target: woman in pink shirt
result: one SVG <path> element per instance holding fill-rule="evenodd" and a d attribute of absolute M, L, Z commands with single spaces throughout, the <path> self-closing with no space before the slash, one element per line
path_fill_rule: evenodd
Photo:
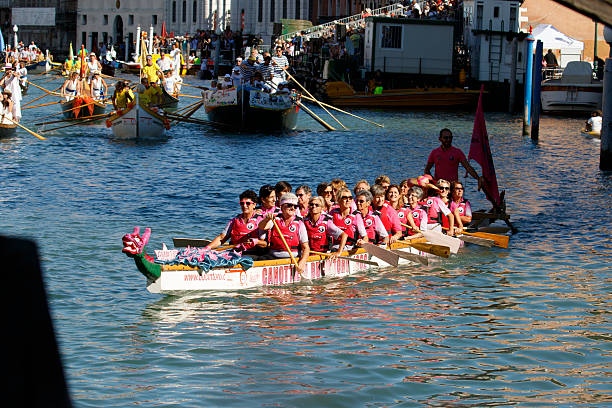
<path fill-rule="evenodd" d="M 464 189 L 463 185 L 460 181 L 456 181 L 451 183 L 452 197 L 450 204 L 450 209 L 456 219 L 460 221 L 462 225 L 468 225 L 472 220 L 472 214 L 470 202 L 463 197 Z"/>

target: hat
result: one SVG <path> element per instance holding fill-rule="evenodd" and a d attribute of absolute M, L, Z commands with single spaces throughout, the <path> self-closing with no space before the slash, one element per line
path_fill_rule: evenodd
<path fill-rule="evenodd" d="M 251 56 L 247 59 L 250 61 L 256 61 L 256 58 L 252 56 Z"/>
<path fill-rule="evenodd" d="M 147 60 L 151 59 L 152 61 L 153 57 L 151 55 L 147 55 L 146 58 Z"/>
<path fill-rule="evenodd" d="M 225 73 L 224 78 L 229 79 L 231 79 L 231 75 L 230 74 L 226 74 Z"/>
<path fill-rule="evenodd" d="M 280 203 L 281 207 L 284 204 L 289 204 L 298 205 L 298 199 L 296 195 L 292 193 L 286 193 L 281 196 Z"/>
<path fill-rule="evenodd" d="M 238 57 L 237 56 L 236 61 L 242 61 L 243 60 L 242 57 Z"/>
<path fill-rule="evenodd" d="M 235 67 L 234 66 L 233 71 L 239 72 L 240 71 L 240 67 Z"/>
<path fill-rule="evenodd" d="M 98 70 L 94 70 L 93 72 L 92 70 L 92 74 L 93 76 L 97 75 L 100 75 L 100 72 Z"/>

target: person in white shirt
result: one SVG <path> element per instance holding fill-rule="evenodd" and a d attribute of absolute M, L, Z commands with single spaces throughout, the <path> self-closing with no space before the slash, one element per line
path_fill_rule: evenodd
<path fill-rule="evenodd" d="M 11 65 L 7 64 L 5 67 L 5 73 L 4 77 L 0 81 L 0 87 L 2 87 L 6 95 L 10 96 L 11 101 L 12 99 L 13 107 L 12 112 L 14 120 L 19 121 L 21 117 L 21 113 L 20 102 L 22 98 L 21 88 L 19 84 L 19 78 Z"/>
<path fill-rule="evenodd" d="M 160 69 L 164 74 L 172 69 L 172 64 L 173 62 L 167 54 L 162 54 L 161 58 L 157 61 L 157 63 Z"/>
<path fill-rule="evenodd" d="M 9 92 L 8 90 L 6 93 L 0 93 L 0 124 L 11 124 L 13 123 L 11 119 L 13 118 L 12 111 L 13 107 Z"/>
<path fill-rule="evenodd" d="M 595 110 L 597 111 L 592 112 L 591 116 L 586 122 L 586 130 L 588 131 L 597 132 L 601 132 L 602 126 L 602 112 L 599 110 Z"/>
<path fill-rule="evenodd" d="M 168 71 L 170 72 L 165 73 L 163 79 L 163 85 L 166 92 L 171 95 L 176 97 L 180 93 L 181 89 L 182 79 L 181 77 L 177 77 L 173 75 L 172 71 Z"/>
<path fill-rule="evenodd" d="M 16 70 L 16 74 L 18 75 L 20 81 L 20 85 L 23 87 L 27 86 L 26 85 L 28 72 L 24 62 L 19 63 L 20 68 Z"/>
<path fill-rule="evenodd" d="M 172 68 L 175 76 L 180 76 L 181 58 L 181 52 L 179 48 L 178 47 L 178 43 L 176 42 L 174 43 L 173 44 L 173 48 L 171 52 L 170 53 L 170 57 L 172 58 L 173 64 Z"/>
<path fill-rule="evenodd" d="M 104 98 L 104 96 L 107 92 L 107 84 L 101 76 L 99 71 L 94 71 L 90 83 L 91 94 L 94 100 L 100 100 Z"/>
<path fill-rule="evenodd" d="M 235 66 L 232 71 L 231 79 L 234 87 L 238 87 L 241 84 L 242 78 L 240 71 L 240 67 L 239 66 Z"/>
<path fill-rule="evenodd" d="M 95 54 L 91 53 L 87 62 L 88 74 L 88 80 L 91 81 L 92 76 L 93 78 L 93 73 L 97 71 L 101 73 L 102 67 L 100 63 L 97 59 Z"/>

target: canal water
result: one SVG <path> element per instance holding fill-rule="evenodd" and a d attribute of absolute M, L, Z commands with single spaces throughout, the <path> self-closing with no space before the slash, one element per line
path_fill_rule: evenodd
<path fill-rule="evenodd" d="M 509 213 L 520 232 L 511 238 L 509 250 L 468 246 L 459 255 L 432 264 L 367 272 L 351 277 L 297 286 L 230 293 L 199 293 L 179 298 L 149 294 L 135 264 L 121 252 L 121 237 L 136 225 L 153 228 L 149 249 L 169 244 L 175 236 L 210 238 L 219 233 L 228 219 L 239 211 L 237 195 L 244 190 L 281 180 L 313 186 L 339 176 L 350 184 L 386 173 L 395 182 L 422 174 L 429 151 L 438 146 L 437 132 L 447 126 L 455 132 L 454 144 L 468 153 L 474 112 L 354 111 L 367 119 L 386 124 L 384 129 L 338 114 L 348 131 L 327 132 L 301 112 L 298 130 L 289 134 L 231 134 L 196 125 L 176 125 L 166 141 L 154 143 L 119 142 L 103 124 L 69 127 L 47 133 L 43 142 L 20 130 L 15 137 L 0 140 L 0 234 L 32 238 L 39 246 L 49 302 L 72 399 L 76 407 L 174 406 L 179 407 L 237 406 L 340 407 L 373 406 L 603 406 L 612 404 L 611 267 L 612 175 L 598 171 L 599 143 L 579 135 L 584 120 L 543 116 L 539 144 L 521 136 L 521 118 L 503 113 L 485 113 L 500 186 L 505 189 Z M 58 104 L 24 111 L 24 124 L 30 125 L 59 110 Z M 489 207 L 470 178 L 466 194 L 476 209 Z M 61 82 L 36 80 L 40 86 L 54 90 Z M 24 102 L 42 94 L 32 87 Z M 182 106 L 194 101 L 183 97 Z M 194 117 L 206 118 L 201 110 Z"/>

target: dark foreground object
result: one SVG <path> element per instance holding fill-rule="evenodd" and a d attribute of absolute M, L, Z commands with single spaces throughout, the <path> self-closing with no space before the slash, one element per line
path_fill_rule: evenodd
<path fill-rule="evenodd" d="M 5 401 L 14 401 L 14 406 L 33 407 L 72 407 L 66 383 L 60 356 L 49 311 L 36 244 L 31 241 L 4 237 L 0 237 L 0 255 L 4 262 L 3 266 L 5 283 L 2 299 L 5 319 L 3 340 L 5 353 L 3 366 L 6 376 L 3 382 L 3 397 Z"/>

